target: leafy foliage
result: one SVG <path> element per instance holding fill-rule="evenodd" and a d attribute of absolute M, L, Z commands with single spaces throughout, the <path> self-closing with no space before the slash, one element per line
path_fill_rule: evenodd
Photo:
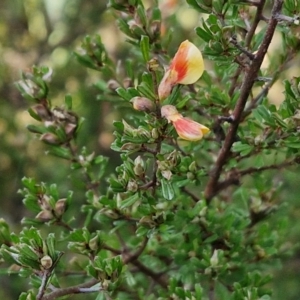
<path fill-rule="evenodd" d="M 295 15 L 300 10 L 296 0 L 276 1 L 271 4 L 260 1 L 186 1 L 201 16 L 201 23 L 189 38 L 203 47 L 203 55 L 212 68 L 204 72 L 200 82 L 192 85 L 176 85 L 165 101 L 159 99 L 158 88 L 167 66 L 172 61 L 172 32 L 164 33 L 163 28 L 168 21 L 164 7 L 159 8 L 155 0 L 148 9 L 141 0 L 124 1 L 110 0 L 107 7 L 115 18 L 119 29 L 125 36 L 130 50 L 126 58 L 117 62 L 107 49 L 99 35 L 89 35 L 84 38 L 80 49 L 73 54 L 79 63 L 102 75 L 96 85 L 99 102 L 113 104 L 115 109 L 114 136 L 111 149 L 118 154 L 119 164 L 112 172 L 113 161 L 80 144 L 79 138 L 85 125 L 83 116 L 73 110 L 73 98 L 66 94 L 63 105 L 53 105 L 50 97 L 52 72 L 51 68 L 34 66 L 30 72 L 23 72 L 17 87 L 30 106 L 28 112 L 35 122 L 27 128 L 46 145 L 48 154 L 53 155 L 53 161 L 62 159 L 70 165 L 70 178 L 77 178 L 80 171 L 84 198 L 70 190 L 60 197 L 60 181 L 50 185 L 28 177 L 22 179 L 23 188 L 19 190 L 25 206 L 31 213 L 22 220 L 22 229 L 19 234 L 11 233 L 7 222 L 0 220 L 1 259 L 8 265 L 7 273 L 17 268 L 20 276 L 30 278 L 31 288 L 20 295 L 19 299 L 53 299 L 79 293 L 96 293 L 98 299 L 270 299 L 272 292 L 269 284 L 272 280 L 271 271 L 284 253 L 294 250 L 294 246 L 283 247 L 286 221 L 272 223 L 272 216 L 284 208 L 277 171 L 299 165 L 299 122 L 300 76 L 284 80 L 284 100 L 278 106 L 268 101 L 268 92 L 295 57 L 299 48 L 299 38 L 292 34 L 286 34 L 290 27 L 298 25 Z M 199 143 L 179 139 L 175 129 L 161 114 L 161 107 L 166 104 L 175 106 L 182 114 L 202 123 L 212 130 Z M 271 63 L 266 69 L 261 66 L 276 30 L 282 33 L 283 52 L 269 53 Z M 260 25 L 259 20 L 265 20 L 264 13 L 269 7 L 272 11 L 268 21 Z M 141 110 L 135 110 L 133 99 L 143 101 Z M 75 273 L 77 281 L 73 283 Z"/>

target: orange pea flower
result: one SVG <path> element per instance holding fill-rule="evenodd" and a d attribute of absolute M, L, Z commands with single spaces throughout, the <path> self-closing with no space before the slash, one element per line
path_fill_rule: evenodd
<path fill-rule="evenodd" d="M 204 64 L 201 52 L 194 44 L 187 40 L 182 42 L 170 65 L 169 69 L 166 72 L 158 88 L 159 98 L 162 100 L 169 96 L 174 85 L 179 84 L 192 84 L 196 82 L 200 78 L 203 73 L 204 69 Z"/>
<path fill-rule="evenodd" d="M 161 115 L 167 119 L 170 124 L 171 121 L 180 138 L 185 139 L 183 140 L 196 141 L 202 139 L 202 137 L 210 131 L 210 129 L 203 125 L 192 120 L 188 118 L 183 117 L 177 110 L 174 106 L 170 105 L 166 105 L 161 107 Z"/>

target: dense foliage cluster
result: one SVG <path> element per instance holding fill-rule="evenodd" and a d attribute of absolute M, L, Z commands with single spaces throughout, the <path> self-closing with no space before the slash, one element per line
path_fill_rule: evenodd
<path fill-rule="evenodd" d="M 51 102 L 51 78 L 55 77 L 49 67 L 35 66 L 29 71 L 23 72 L 17 87 L 29 104 L 28 111 L 33 120 L 27 128 L 43 142 L 56 167 L 60 167 L 60 160 L 67 162 L 70 168 L 68 181 L 73 180 L 75 186 L 69 190 L 62 188 L 66 182 L 44 182 L 39 178 L 24 177 L 19 192 L 29 213 L 22 220 L 22 229 L 16 234 L 3 218 L 0 223 L 1 260 L 6 274 L 17 271 L 21 277 L 29 278 L 30 286 L 20 295 L 19 300 L 68 298 L 89 299 L 235 299 L 271 299 L 272 291 L 270 283 L 274 266 L 278 266 L 278 259 L 295 248 L 283 239 L 286 232 L 286 219 L 274 222 L 272 216 L 284 208 L 281 186 L 285 178 L 279 175 L 279 170 L 296 167 L 299 162 L 300 76 L 284 79 L 284 100 L 280 103 L 273 103 L 268 96 L 270 88 L 280 81 L 284 71 L 292 66 L 300 47 L 300 38 L 297 34 L 300 6 L 296 0 L 186 1 L 198 16 L 200 23 L 187 39 L 179 40 L 171 26 L 176 22 L 168 12 L 176 2 L 131 0 L 109 0 L 106 9 L 114 16 L 119 30 L 126 36 L 127 53 L 119 60 L 107 50 L 100 35 L 87 35 L 73 55 L 82 65 L 97 72 L 97 103 L 108 103 L 114 113 L 114 139 L 110 147 L 117 155 L 116 162 L 79 141 L 85 126 L 84 115 L 74 109 L 72 96 L 68 94 L 60 104 Z M 270 43 L 275 40 L 275 33 L 281 44 L 280 50 L 269 51 Z M 182 44 L 193 52 L 191 56 L 181 54 Z M 193 66 L 194 55 L 197 55 L 197 65 Z M 178 69 L 177 61 L 184 70 Z M 203 55 L 205 69 L 201 64 Z M 201 49 L 202 55 L 194 48 Z"/>

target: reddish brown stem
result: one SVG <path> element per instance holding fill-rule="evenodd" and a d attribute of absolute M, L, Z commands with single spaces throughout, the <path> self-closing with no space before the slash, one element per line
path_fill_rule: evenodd
<path fill-rule="evenodd" d="M 211 172 L 210 178 L 206 187 L 205 192 L 205 196 L 208 202 L 216 195 L 219 189 L 218 186 L 220 177 L 223 167 L 227 160 L 230 154 L 230 150 L 234 142 L 242 115 L 247 101 L 252 89 L 254 83 L 256 79 L 262 63 L 269 46 L 274 34 L 277 24 L 277 20 L 276 16 L 281 10 L 283 4 L 283 0 L 278 0 L 274 2 L 271 16 L 268 25 L 264 38 L 259 48 L 257 53 L 245 75 L 242 85 L 240 95 L 235 108 L 233 112 L 233 122 L 231 123 L 222 148 L 219 153 L 217 160 Z"/>

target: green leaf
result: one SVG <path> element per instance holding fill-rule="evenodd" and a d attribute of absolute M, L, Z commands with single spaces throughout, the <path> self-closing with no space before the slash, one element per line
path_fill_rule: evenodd
<path fill-rule="evenodd" d="M 212 4 L 214 9 L 217 14 L 221 14 L 222 12 L 223 5 L 223 1 L 217 0 L 212 0 Z"/>
<path fill-rule="evenodd" d="M 118 181 L 112 178 L 109 178 L 108 182 L 109 182 L 111 189 L 115 192 L 125 192 L 126 190 L 122 184 Z"/>
<path fill-rule="evenodd" d="M 299 137 L 293 136 L 291 137 L 290 137 L 285 140 L 284 141 L 285 146 L 289 147 L 290 148 L 300 149 L 300 142 Z"/>
<path fill-rule="evenodd" d="M 117 94 L 120 96 L 124 99 L 128 101 L 130 101 L 132 98 L 130 94 L 131 93 L 129 93 L 122 87 L 120 87 L 116 89 Z"/>
<path fill-rule="evenodd" d="M 89 57 L 87 55 L 83 55 L 79 53 L 73 52 L 73 53 L 75 56 L 78 62 L 84 66 L 91 69 L 98 70 L 101 68 L 95 65 L 93 60 Z"/>
<path fill-rule="evenodd" d="M 137 201 L 141 198 L 140 197 L 139 193 L 136 193 L 131 196 L 121 201 L 120 208 L 122 209 L 132 205 Z"/>
<path fill-rule="evenodd" d="M 171 94 L 164 102 L 166 102 L 163 104 L 169 104 L 174 105 L 179 97 L 180 95 L 180 87 L 182 86 L 178 85 L 174 87 Z"/>
<path fill-rule="evenodd" d="M 26 127 L 30 132 L 39 134 L 43 134 L 47 132 L 47 129 L 43 126 L 31 125 L 29 125 Z"/>
<path fill-rule="evenodd" d="M 30 290 L 29 292 L 25 292 L 21 293 L 21 294 L 18 299 L 19 300 L 36 300 L 36 298 L 32 292 Z"/>
<path fill-rule="evenodd" d="M 187 95 L 175 106 L 179 109 L 180 109 L 184 107 L 185 107 L 186 103 L 193 98 L 192 97 L 191 95 Z"/>
<path fill-rule="evenodd" d="M 276 125 L 275 124 L 274 119 L 273 119 L 271 114 L 269 110 L 267 109 L 265 105 L 260 105 L 253 111 L 253 115 L 260 121 L 264 120 L 266 123 L 272 126 Z"/>
<path fill-rule="evenodd" d="M 203 40 L 208 43 L 213 37 L 213 36 L 201 28 L 199 27 L 198 26 L 195 30 L 197 35 Z"/>
<path fill-rule="evenodd" d="M 49 188 L 49 193 L 55 200 L 56 202 L 59 198 L 59 196 L 57 186 L 56 184 L 51 184 Z"/>
<path fill-rule="evenodd" d="M 286 80 L 284 82 L 286 96 L 287 95 L 291 97 L 295 100 L 296 100 L 296 97 L 292 89 L 290 81 Z"/>
<path fill-rule="evenodd" d="M 149 228 L 144 226 L 139 226 L 136 231 L 135 233 L 137 237 L 147 236 L 148 232 L 149 232 Z"/>
<path fill-rule="evenodd" d="M 150 50 L 149 38 L 148 36 L 142 35 L 140 43 L 140 47 L 143 57 L 146 63 L 147 62 L 150 60 L 149 52 Z"/>
<path fill-rule="evenodd" d="M 272 113 L 272 116 L 274 120 L 278 123 L 278 125 L 284 128 L 288 128 L 288 126 L 286 122 L 284 122 L 284 120 L 276 113 Z"/>
<path fill-rule="evenodd" d="M 174 198 L 175 194 L 175 192 L 171 182 L 167 180 L 162 178 L 160 182 L 161 182 L 162 194 L 164 198 L 168 200 L 172 200 Z"/>
<path fill-rule="evenodd" d="M 47 151 L 47 154 L 49 154 L 62 158 L 69 160 L 73 159 L 72 158 L 72 154 L 69 149 L 65 148 L 64 148 L 61 146 L 49 146 L 50 148 L 51 149 Z"/>
<path fill-rule="evenodd" d="M 128 36 L 132 38 L 135 38 L 135 36 L 131 31 L 129 26 L 126 21 L 120 18 L 119 19 L 118 17 L 117 24 L 120 30 Z"/>
<path fill-rule="evenodd" d="M 144 7 L 142 5 L 138 5 L 136 12 L 138 16 L 139 17 L 141 22 L 144 28 L 145 27 L 146 29 L 148 22 L 148 21 Z"/>
<path fill-rule="evenodd" d="M 28 260 L 29 259 L 34 260 L 34 261 L 38 261 L 39 257 L 35 251 L 30 247 L 27 245 L 23 244 L 21 248 L 20 253 L 22 256 L 26 256 Z"/>
<path fill-rule="evenodd" d="M 203 290 L 200 284 L 198 283 L 196 284 L 195 285 L 195 298 L 198 299 L 202 299 L 203 295 Z"/>
<path fill-rule="evenodd" d="M 47 238 L 46 241 L 47 249 L 48 253 L 47 253 L 50 257 L 54 259 L 56 258 L 55 243 L 56 238 L 55 237 L 54 233 L 50 233 Z"/>
<path fill-rule="evenodd" d="M 156 97 L 154 93 L 145 82 L 142 82 L 137 88 L 138 91 L 144 96 L 152 100 L 156 100 Z"/>
<path fill-rule="evenodd" d="M 34 192 L 36 191 L 36 183 L 35 179 L 26 177 L 23 177 L 22 180 L 23 187 L 24 185 L 27 189 L 28 188 L 29 191 Z"/>
<path fill-rule="evenodd" d="M 128 92 L 131 96 L 131 98 L 133 98 L 137 96 L 140 96 L 139 92 L 134 88 L 133 87 L 129 87 L 127 90 L 127 94 Z"/>
<path fill-rule="evenodd" d="M 207 13 L 207 14 L 211 13 L 211 8 L 207 6 L 206 6 L 202 3 L 200 1 L 192 0 L 186 0 L 187 3 L 195 9 L 201 13 Z"/>
<path fill-rule="evenodd" d="M 28 111 L 31 117 L 36 120 L 38 121 L 42 121 L 41 117 L 31 108 L 29 108 Z M 28 127 L 26 128 L 29 130 L 31 131 L 32 130 L 28 129 Z"/>
<path fill-rule="evenodd" d="M 232 147 L 232 151 L 234 152 L 238 152 L 242 155 L 240 156 L 244 156 L 250 153 L 251 153 L 254 148 L 254 146 L 253 145 L 243 144 L 243 143 L 239 141 L 240 142 L 235 142 Z"/>
<path fill-rule="evenodd" d="M 152 20 L 156 20 L 160 21 L 161 19 L 161 12 L 159 8 L 155 6 L 154 8 L 153 6 L 152 16 Z"/>

